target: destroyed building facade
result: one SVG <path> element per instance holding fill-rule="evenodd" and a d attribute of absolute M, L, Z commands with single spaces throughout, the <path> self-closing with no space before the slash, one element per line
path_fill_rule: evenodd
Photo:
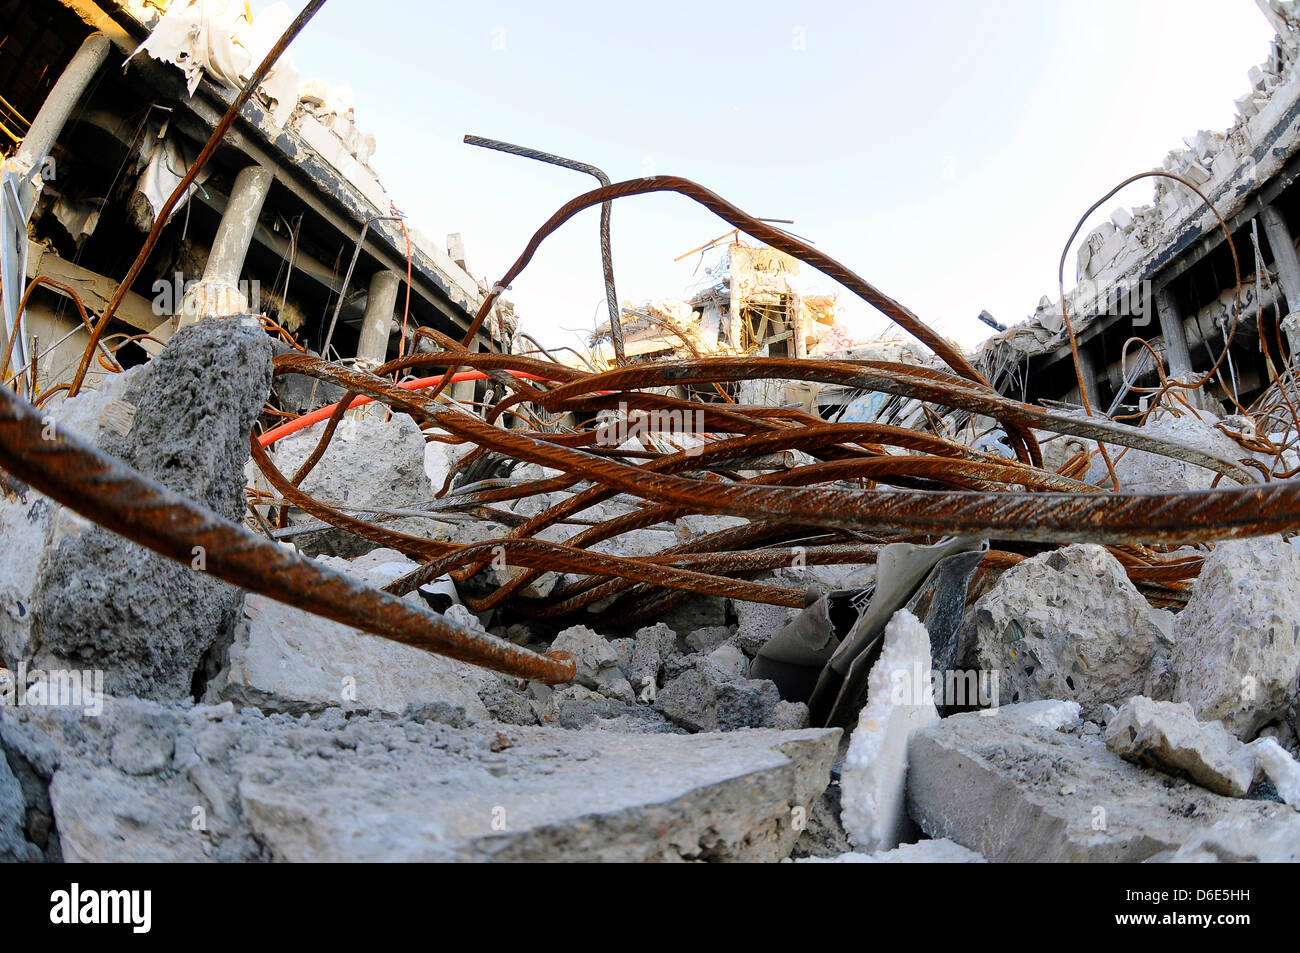
<path fill-rule="evenodd" d="M 41 393 L 69 382 L 88 335 L 63 287 L 73 288 L 95 315 L 112 299 L 121 273 L 217 123 L 229 100 L 292 17 L 283 3 L 250 18 L 243 3 L 157 3 L 144 0 L 5 1 L 0 13 L 9 35 L 0 52 L 0 132 L 4 163 L 4 281 L 14 288 L 27 281 L 32 289 L 20 320 L 15 295 L 4 295 L 3 347 L 14 337 L 10 370 L 36 375 Z M 349 90 L 318 80 L 301 81 L 287 56 L 262 86 L 171 216 L 151 257 L 119 305 L 101 359 L 131 366 L 156 355 L 177 328 L 207 314 L 260 313 L 309 350 L 373 367 L 414 346 L 414 331 L 424 326 L 460 339 L 486 294 L 487 284 L 468 273 L 459 234 L 441 249 L 404 221 L 371 165 L 376 140 L 355 125 Z M 477 337 L 476 350 L 507 349 L 516 323 L 509 303 L 501 304 Z M 86 377 L 92 387 L 107 371 L 96 362 Z M 473 398 L 475 383 L 455 385 L 459 396 Z M 284 393 L 286 411 L 303 409 Z"/>

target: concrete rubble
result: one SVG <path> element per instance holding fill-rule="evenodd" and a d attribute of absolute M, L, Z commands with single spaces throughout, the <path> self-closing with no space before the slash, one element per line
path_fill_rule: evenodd
<path fill-rule="evenodd" d="M 1131 696 L 1155 690 L 1162 660 L 1172 646 L 1153 616 L 1155 611 L 1132 583 L 1115 557 L 1098 545 L 1080 544 L 1027 559 L 1003 574 L 993 589 L 980 599 L 966 617 L 962 639 L 971 649 L 980 669 L 998 672 L 1001 705 L 1049 699 L 1066 699 L 1079 702 L 1086 717 L 1099 718 L 1104 705 L 1118 705 Z"/>
<path fill-rule="evenodd" d="M 1300 421 L 1281 419 L 1295 392 L 1293 367 L 1241 354 L 1268 337 L 1300 334 L 1300 257 L 1274 207 L 1260 213 L 1269 245 L 1243 295 L 1241 340 L 1215 381 L 1158 394 L 1168 377 L 1191 381 L 1191 343 L 1227 341 L 1228 299 L 1197 267 L 1213 268 L 1213 215 L 1165 180 L 1148 208 L 1116 210 L 1077 246 L 1076 289 L 1005 330 L 971 355 L 942 340 L 853 342 L 836 322 L 835 298 L 810 292 L 791 253 L 716 240 L 695 251 L 725 249 L 690 298 L 619 307 L 610 278 L 607 322 L 567 365 L 526 334 L 496 287 L 469 274 L 460 233 L 438 249 L 402 221 L 370 165 L 377 144 L 356 126 L 347 88 L 299 79 L 286 59 L 247 105 L 242 130 L 199 183 L 221 226 L 212 240 L 168 237 L 162 256 L 196 278 L 164 314 L 133 290 L 114 317 L 139 333 L 117 367 L 40 390 L 44 420 L 239 527 L 223 527 L 259 568 L 217 579 L 200 544 L 180 563 L 148 550 L 180 522 L 181 504 L 147 510 L 131 542 L 35 490 L 63 499 L 24 445 L 0 492 L 0 862 L 488 861 L 903 863 L 1300 861 L 1300 535 L 1257 535 L 1297 524 L 1209 513 L 1203 496 L 1259 478 L 1262 499 L 1300 467 Z M 1300 163 L 1300 23 L 1294 3 L 1261 2 L 1278 35 L 1227 133 L 1198 132 L 1164 161 L 1236 223 Z M 162 70 L 196 102 L 226 102 L 288 14 L 126 0 L 117 9 L 141 27 L 132 68 Z M 188 161 L 189 108 L 173 103 L 177 128 L 149 126 L 150 153 L 130 160 L 128 227 L 148 230 Z M 1154 286 L 1149 369 L 1106 354 L 1114 291 Z M 102 277 L 59 256 L 44 211 L 80 238 L 101 226 L 56 189 L 28 225 L 38 264 L 89 287 Z M 261 309 L 244 290 L 248 248 L 286 271 Z M 1201 510 L 1160 537 L 1132 525 L 1188 491 Z M 27 317 L 43 333 L 83 333 L 45 288 Z M 957 529 L 955 491 L 1003 494 Z M 355 246 L 353 283 L 313 255 Z M 945 551 L 913 572 L 890 567 L 898 549 Z M 761 664 L 786 649 L 784 632 L 800 636 L 788 678 Z M 1117 504 L 1077 522 L 1067 512 L 1113 490 Z M 950 377 L 969 361 L 998 393 Z M 36 373 L 5 379 L 11 387 L 36 401 Z M 310 503 L 262 471 L 261 450 Z M 79 56 L 106 57 L 110 41 L 92 37 Z M 444 391 L 427 389 L 445 367 L 460 372 Z M 1042 468 L 1017 425 L 1041 439 Z M 298 477 L 326 433 L 323 456 Z"/>
<path fill-rule="evenodd" d="M 102 719 L 87 719 L 64 707 L 9 709 L 0 714 L 0 741 L 7 759 L 28 768 L 31 787 L 20 794 L 34 803 L 46 798 L 56 818 L 62 859 L 84 861 L 517 861 L 776 860 L 788 854 L 800 830 L 793 821 L 827 784 L 839 734 L 838 730 L 754 731 L 694 736 L 617 734 L 517 728 L 456 728 L 416 711 L 403 716 L 348 714 L 337 708 L 314 716 L 266 715 L 251 707 L 166 705 L 130 699 L 109 699 Z M 14 783 L 4 783 L 0 832 L 12 832 Z"/>
<path fill-rule="evenodd" d="M 989 718 L 979 713 L 958 714 L 918 733 L 910 749 L 908 804 L 910 814 L 930 837 L 951 839 L 997 862 L 1137 862 L 1180 848 L 1220 824 L 1238 831 L 1243 855 L 1269 843 L 1266 857 L 1300 860 L 1300 813 L 1283 804 L 1219 796 L 1191 783 L 1133 765 L 1108 749 L 1097 734 L 1076 734 L 1040 727 L 1010 715 L 1015 706 Z"/>
<path fill-rule="evenodd" d="M 1207 789 L 1226 796 L 1244 797 L 1252 784 L 1256 773 L 1256 758 L 1250 748 L 1224 729 L 1220 722 L 1199 723 L 1189 705 L 1155 701 L 1139 696 L 1125 703 L 1107 725 L 1105 743 L 1110 750 L 1135 763 L 1144 763 L 1172 773 L 1183 775 Z"/>
<path fill-rule="evenodd" d="M 105 691 L 171 700 L 189 697 L 198 665 L 240 605 L 239 591 L 201 572 L 206 554 L 197 547 L 189 567 L 146 551 L 56 505 L 36 492 L 24 491 L 0 500 L 0 531 L 7 543 L 0 553 L 0 594 L 6 612 L 0 615 L 0 651 L 10 668 L 22 661 L 30 670 L 75 667 L 90 659 L 103 672 Z M 243 465 L 248 456 L 247 437 L 270 385 L 270 342 L 258 326 L 212 320 L 182 330 L 157 360 L 113 379 L 110 386 L 63 403 L 53 412 L 53 423 L 93 443 L 166 486 L 198 500 L 227 519 L 243 521 Z"/>
<path fill-rule="evenodd" d="M 1278 536 L 1258 539 L 1224 542 L 1207 559 L 1186 608 L 1176 617 L 1171 667 L 1177 684 L 1172 700 L 1188 703 L 1201 720 L 1218 719 L 1241 740 L 1251 740 L 1265 724 L 1290 717 L 1300 683 L 1300 553 Z"/>

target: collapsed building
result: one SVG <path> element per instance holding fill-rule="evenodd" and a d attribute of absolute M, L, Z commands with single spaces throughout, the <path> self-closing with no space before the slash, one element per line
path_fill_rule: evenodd
<path fill-rule="evenodd" d="M 810 245 L 692 183 L 669 175 L 604 185 L 567 202 L 495 285 L 480 285 L 392 221 L 321 150 L 338 149 L 366 164 L 325 89 L 294 101 L 287 59 L 233 68 L 238 95 L 198 70 L 194 6 L 51 1 L 33 24 L 72 29 L 60 85 L 3 92 L 17 149 L 5 163 L 24 243 L 6 244 L 3 300 L 17 360 L 0 389 L 0 860 L 1300 861 L 1300 486 L 1289 427 L 1298 399 L 1281 351 L 1237 313 L 1232 367 L 1200 385 L 1153 326 L 1145 330 L 1161 363 L 1122 381 L 1147 404 L 1139 415 L 1108 414 L 1129 400 L 1086 370 L 1108 367 L 1109 309 L 1083 281 L 1053 323 L 1050 308 L 969 356 L 909 310 Z M 701 203 L 762 245 L 733 247 L 690 302 L 657 302 L 621 313 L 600 366 L 572 367 L 535 345 L 513 354 L 501 293 L 571 215 L 649 190 Z M 194 150 L 155 218 L 127 199 L 149 165 L 101 194 L 69 120 L 104 95 L 170 87 L 176 151 Z M 1188 203 L 1122 267 L 1089 248 L 1080 275 L 1160 280 L 1164 298 L 1188 310 L 1206 278 L 1178 280 L 1221 254 L 1203 214 Z M 145 273 L 89 252 L 101 234 L 205 260 L 175 313 L 126 322 L 113 274 Z M 1277 66 L 1243 108 L 1260 122 L 1253 196 L 1285 174 L 1289 90 L 1300 88 L 1294 67 L 1294 4 L 1268 2 Z M 884 313 L 914 340 L 838 347 L 829 304 L 798 293 L 798 267 L 817 268 Z M 111 348 L 93 378 L 73 372 L 63 392 L 29 371 L 42 334 L 72 333 L 62 361 L 88 367 L 112 320 L 143 353 Z M 79 267 L 103 269 L 56 286 L 16 269 L 29 241 L 69 274 L 73 229 L 90 228 Z M 1074 329 L 1078 368 L 1043 363 L 1053 334 Z M 132 71 L 93 85 L 106 44 L 132 57 Z M 283 49 L 321 3 L 251 48 Z M 1234 216 L 1230 158 L 1207 195 Z M 259 314 L 238 283 L 278 272 Z M 398 322 L 395 283 L 409 266 L 412 307 Z M 1285 243 L 1267 245 L 1285 298 Z M 345 301 L 355 255 L 366 296 Z M 85 324 L 59 317 L 60 300 L 87 311 Z"/>
<path fill-rule="evenodd" d="M 1300 306 L 1300 261 L 1296 249 L 1300 194 L 1291 189 L 1300 157 L 1300 88 L 1292 79 L 1300 42 L 1293 11 L 1286 4 L 1259 4 L 1277 33 L 1267 60 L 1249 71 L 1250 88 L 1235 102 L 1239 118 L 1225 132 L 1199 131 L 1165 157 L 1161 171 L 1182 179 L 1158 177 L 1139 180 L 1155 187 L 1155 204 L 1129 209 L 1121 206 L 1079 241 L 1074 265 L 1077 282 L 1064 298 L 1043 296 L 1032 318 L 985 342 L 980 359 L 1001 391 L 1030 401 L 1053 400 L 1081 406 L 1084 387 L 1093 406 L 1111 413 L 1140 404 L 1142 393 L 1161 386 L 1161 375 L 1191 383 L 1221 362 L 1225 366 L 1191 398 L 1205 408 L 1248 407 L 1287 369 L 1295 343 L 1295 313 Z M 1067 314 L 1074 332 L 1078 377 L 1066 322 Z"/>
<path fill-rule="evenodd" d="M 5 296 L 4 346 L 13 339 L 11 369 L 36 378 L 42 393 L 70 381 L 89 336 L 64 288 L 72 287 L 94 314 L 110 303 L 127 256 L 158 223 L 163 205 L 199 153 L 238 87 L 292 18 L 287 6 L 278 3 L 251 19 L 243 3 L 35 3 L 7 0 L 3 14 L 9 34 L 0 54 L 6 193 L 4 278 L 12 287 L 30 281 L 31 297 L 18 318 L 19 301 Z M 101 360 L 129 367 L 156 355 L 178 327 L 209 314 L 258 313 L 283 330 L 286 339 L 317 353 L 375 366 L 414 343 L 422 326 L 460 338 L 486 293 L 486 282 L 469 275 L 459 235 L 450 235 L 444 250 L 403 220 L 370 164 L 377 143 L 354 123 L 349 91 L 318 80 L 301 81 L 286 57 L 243 110 L 242 118 L 165 221 L 157 247 L 117 307 Z M 476 348 L 507 347 L 517 322 L 506 302 L 477 335 Z M 107 371 L 97 360 L 87 374 L 90 387 Z M 457 385 L 457 394 L 472 400 L 475 384 Z M 301 409 L 289 393 L 285 412 Z"/>

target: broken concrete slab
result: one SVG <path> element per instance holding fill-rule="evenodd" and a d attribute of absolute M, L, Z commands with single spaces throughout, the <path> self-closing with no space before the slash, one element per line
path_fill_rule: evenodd
<path fill-rule="evenodd" d="M 0 736 L 6 745 L 15 731 L 38 735 L 59 752 L 50 785 L 66 856 L 78 859 L 365 861 L 571 861 L 778 860 L 789 853 L 799 832 L 797 822 L 828 784 L 839 730 L 751 731 L 704 735 L 637 735 L 499 726 L 459 729 L 436 722 L 334 712 L 314 718 L 161 705 L 129 699 L 110 699 L 102 718 L 85 718 L 68 709 L 8 709 L 0 713 Z M 123 772 L 108 759 L 106 739 L 144 724 L 174 746 L 169 763 L 143 776 Z"/>
<path fill-rule="evenodd" d="M 989 863 L 985 857 L 948 839 L 926 840 L 910 844 L 904 844 L 890 850 L 871 853 L 849 852 L 830 857 L 813 857 L 796 860 L 795 863 Z"/>
<path fill-rule="evenodd" d="M 1252 750 L 1227 731 L 1219 722 L 1199 722 L 1190 706 L 1184 703 L 1161 702 L 1138 696 L 1126 702 L 1108 724 L 1105 739 L 1107 748 L 1128 760 L 1187 778 L 1216 793 L 1232 797 L 1244 797 L 1252 785 L 1256 772 L 1256 760 Z"/>
<path fill-rule="evenodd" d="M 1255 841 L 1284 843 L 1300 854 L 1300 813 L 1275 803 L 1221 797 L 1195 785 L 1127 762 L 1095 740 L 1041 728 L 1013 716 L 971 713 L 952 716 L 914 735 L 911 747 L 907 799 L 909 813 L 932 838 L 947 837 L 995 861 L 1092 862 L 1141 861 L 1165 851 L 1174 851 L 1221 821 L 1238 825 L 1240 850 L 1249 854 Z"/>
<path fill-rule="evenodd" d="M 209 704 L 229 700 L 239 706 L 252 705 L 267 711 L 316 712 L 332 707 L 401 713 L 409 704 L 441 702 L 463 709 L 472 720 L 488 720 L 489 714 L 477 692 L 480 676 L 470 666 L 298 610 L 257 594 L 247 595 L 225 666 L 209 685 L 204 698 Z"/>
<path fill-rule="evenodd" d="M 1287 752 L 1272 738 L 1264 738 L 1251 743 L 1249 747 L 1259 768 L 1273 784 L 1281 798 L 1292 807 L 1300 811 L 1300 763 Z"/>
<path fill-rule="evenodd" d="M 1085 718 L 1098 720 L 1106 703 L 1117 705 L 1132 696 L 1147 693 L 1155 659 L 1165 650 L 1161 629 L 1151 618 L 1151 607 L 1128 578 L 1118 561 L 1100 545 L 1078 544 L 1024 560 L 1003 574 L 994 587 L 971 607 L 963 624 L 962 642 L 975 648 L 979 669 L 998 672 L 1000 704 L 1050 699 L 1079 701 Z"/>
<path fill-rule="evenodd" d="M 1170 660 L 1176 684 L 1173 700 L 1188 703 L 1201 720 L 1219 720 L 1242 741 L 1250 741 L 1264 724 L 1283 719 L 1296 698 L 1300 677 L 1300 554 L 1279 536 L 1223 541 L 1206 560 L 1186 606 L 1175 620 L 1175 643 Z"/>
<path fill-rule="evenodd" d="M 905 810 L 905 793 L 910 737 L 918 730 L 939 720 L 931 686 L 907 686 L 915 672 L 931 672 L 931 648 L 929 636 L 923 624 L 907 610 L 898 610 L 886 626 L 881 654 L 868 675 L 868 697 L 852 735 L 841 776 L 843 826 L 853 845 L 868 852 L 892 850 L 916 831 Z"/>
<path fill-rule="evenodd" d="M 31 490 L 0 501 L 0 521 L 7 543 L 0 569 L 0 599 L 7 611 L 0 613 L 0 653 L 12 669 L 22 660 L 29 670 L 94 668 L 102 672 L 108 692 L 164 699 L 187 698 L 202 656 L 229 624 L 241 598 L 238 590 L 204 573 L 206 554 L 197 546 L 190 566 L 173 562 L 90 523 Z M 206 320 L 179 331 L 153 362 L 106 379 L 101 390 L 64 402 L 57 415 L 70 430 L 150 478 L 233 521 L 242 522 L 244 474 L 248 435 L 265 401 L 271 378 L 269 340 L 255 319 Z"/>

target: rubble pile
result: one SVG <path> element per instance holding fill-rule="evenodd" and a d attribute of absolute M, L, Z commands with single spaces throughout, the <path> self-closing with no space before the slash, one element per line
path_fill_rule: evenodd
<path fill-rule="evenodd" d="M 343 575 L 399 594 L 402 604 L 438 614 L 455 628 L 573 664 L 570 679 L 524 678 L 400 643 L 218 579 L 150 554 L 30 489 L 15 487 L 0 506 L 5 527 L 3 639 L 6 703 L 0 710 L 0 851 L 9 860 L 836 860 L 840 862 L 1206 860 L 1300 860 L 1300 765 L 1295 761 L 1300 664 L 1300 553 L 1276 535 L 1171 551 L 1196 561 L 1199 577 L 1159 591 L 1176 612 L 1151 604 L 1152 589 L 1127 548 L 1078 543 L 1015 559 L 964 546 L 895 550 L 886 542 L 830 550 L 837 562 L 812 565 L 793 557 L 746 580 L 735 596 L 685 590 L 697 607 L 643 623 L 609 599 L 573 601 L 573 594 L 613 588 L 560 541 L 592 537 L 592 523 L 552 522 L 550 583 L 506 559 L 477 581 L 421 547 L 514 545 L 546 513 L 593 513 L 628 527 L 586 558 L 617 559 L 637 573 L 648 555 L 697 552 L 691 542 L 742 539 L 761 525 L 736 516 L 681 513 L 563 480 L 563 472 L 534 464 L 471 471 L 473 447 L 423 442 L 416 417 L 374 412 L 346 420 L 299 488 L 315 513 L 282 504 L 286 482 L 247 461 L 242 438 L 270 384 L 270 347 L 257 324 L 207 320 L 178 333 L 160 358 L 57 407 L 52 424 L 118 453 L 160 482 L 200 488 L 210 508 L 235 517 L 241 486 L 248 494 L 249 522 Z M 831 660 L 871 625 L 872 607 L 885 613 L 863 656 L 865 691 L 850 724 L 827 725 L 817 697 L 766 676 L 796 631 Z M 321 427 L 273 447 L 274 465 L 295 474 L 315 449 Z M 528 578 L 532 614 L 509 610 L 499 595 Z M 375 521 L 315 524 L 336 509 Z M 424 464 L 451 488 L 439 498 Z M 980 692 L 953 696 L 970 673 Z M 574 609 L 538 613 L 562 596 Z"/>
<path fill-rule="evenodd" d="M 975 359 L 825 252 L 685 179 L 659 175 L 585 191 L 550 218 L 502 280 L 481 289 L 463 340 L 418 322 L 388 359 L 397 277 L 374 274 L 360 331 L 376 334 L 355 360 L 325 361 L 264 315 L 209 316 L 177 328 L 154 358 L 79 392 L 110 313 L 98 321 L 74 379 L 42 392 L 35 372 L 0 393 L 0 859 L 20 861 L 831 861 L 843 863 L 1300 860 L 1300 489 L 1275 426 L 1300 427 L 1284 373 L 1257 414 L 1190 381 L 1148 390 L 1135 416 L 1091 408 L 1082 357 L 1073 352 L 1083 408 L 1015 399 L 985 359 Z M 648 191 L 689 197 L 762 244 L 733 246 L 692 303 L 659 302 L 608 328 L 611 352 L 571 367 L 544 349 L 516 354 L 499 298 L 555 228 L 584 209 Z M 1299 96 L 1293 5 L 1269 0 L 1281 37 L 1229 143 L 1198 139 L 1178 168 L 1201 168 L 1222 198 L 1242 160 L 1286 131 L 1251 132 Z M 830 350 L 834 301 L 801 295 L 791 279 L 807 264 L 888 315 L 913 341 Z M 345 97 L 319 84 L 286 101 L 262 88 L 303 136 L 318 127 L 360 168 L 374 149 L 348 119 Z M 1090 280 L 1156 220 L 1200 221 L 1202 207 L 1173 201 L 1086 239 L 1079 270 Z M 205 13 L 173 5 L 145 48 L 153 57 L 210 71 L 189 26 Z M 597 175 L 595 168 L 496 141 L 477 141 Z"/>

